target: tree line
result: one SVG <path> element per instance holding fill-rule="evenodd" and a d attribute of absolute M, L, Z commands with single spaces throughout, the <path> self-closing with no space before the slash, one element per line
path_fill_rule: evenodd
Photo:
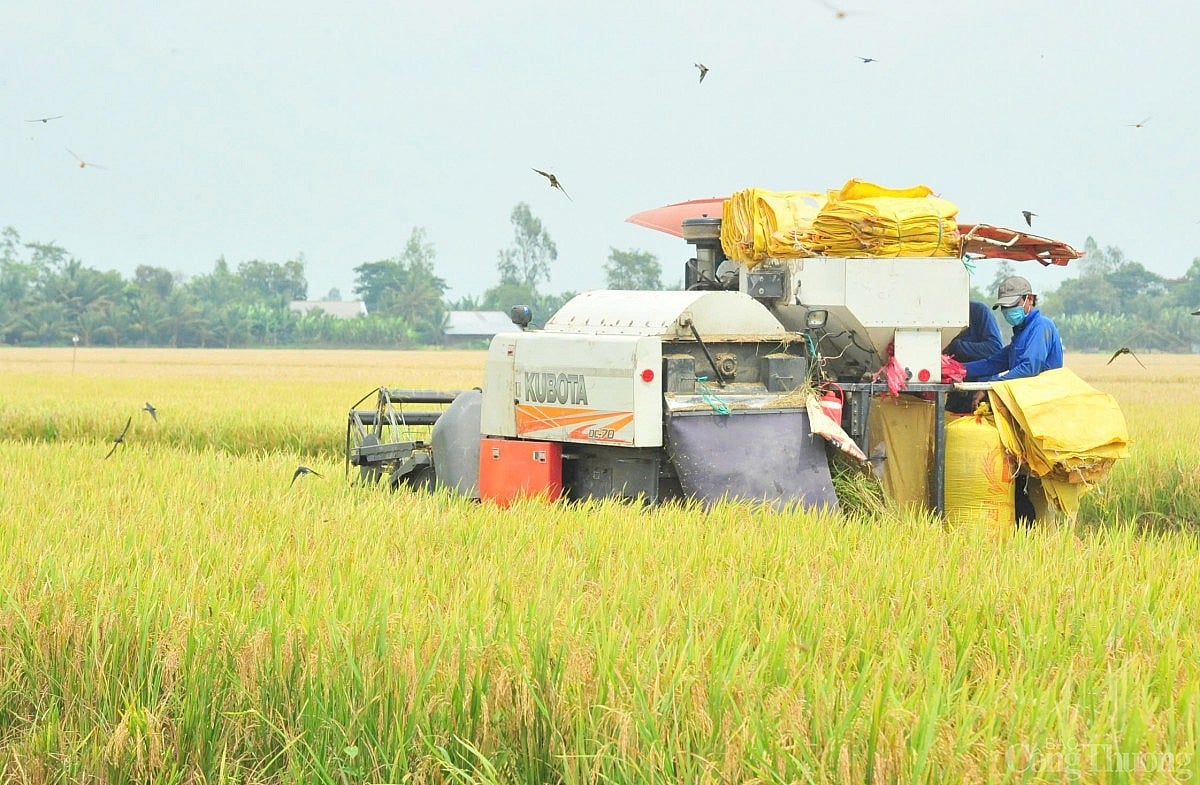
<path fill-rule="evenodd" d="M 1122 346 L 1148 351 L 1179 353 L 1200 351 L 1200 318 L 1192 315 L 1200 306 L 1200 257 L 1194 258 L 1188 270 L 1179 278 L 1164 277 L 1146 269 L 1142 264 L 1130 259 L 1116 246 L 1101 247 L 1093 237 L 1087 237 L 1084 246 L 1084 256 L 1070 264 L 1079 275 L 1065 279 L 1056 287 L 1040 293 L 1038 307 L 1055 321 L 1067 350 L 1082 352 L 1110 352 Z M 1000 281 L 1009 275 L 1021 274 L 1020 265 L 1001 261 L 986 291 L 973 287 L 972 298 L 992 303 Z M 1008 336 L 1010 328 L 1002 324 L 1002 335 Z"/>
<path fill-rule="evenodd" d="M 140 265 L 128 280 L 117 272 L 93 269 L 55 243 L 25 242 L 13 226 L 0 231 L 0 344 L 37 346 L 68 345 L 75 338 L 83 346 L 249 347 L 254 346 L 311 346 L 416 347 L 443 343 L 450 310 L 504 310 L 515 304 L 529 304 L 543 320 L 576 293 L 545 291 L 558 247 L 526 203 L 517 204 L 510 215 L 514 233 L 511 246 L 498 251 L 496 284 L 479 294 L 448 301 L 446 281 L 436 273 L 436 249 L 421 226 L 413 229 L 405 248 L 395 256 L 354 266 L 354 294 L 363 300 L 369 314 L 358 319 L 340 319 L 320 311 L 298 314 L 289 309 L 290 302 L 308 298 L 304 256 L 282 262 L 247 260 L 233 266 L 222 256 L 209 273 L 188 277 L 160 266 Z M 613 250 L 606 270 L 612 287 L 660 288 L 657 259 L 643 252 Z M 326 299 L 342 299 L 336 289 Z"/>
<path fill-rule="evenodd" d="M 344 320 L 322 312 L 294 313 L 288 303 L 308 298 L 304 256 L 282 262 L 247 260 L 231 266 L 222 256 L 210 272 L 189 278 L 163 267 L 141 265 L 128 280 L 116 272 L 93 269 L 55 243 L 25 242 L 13 226 L 0 231 L 0 344 L 38 346 L 69 345 L 74 336 L 84 346 L 242 347 L 255 346 L 414 347 L 443 344 L 450 310 L 508 310 L 513 304 L 529 304 L 535 312 L 535 325 L 549 316 L 576 293 L 545 291 L 558 250 L 548 231 L 524 202 L 512 209 L 513 242 L 497 252 L 496 283 L 480 293 L 447 300 L 447 282 L 437 274 L 436 250 L 423 228 L 414 227 L 404 249 L 395 256 L 354 266 L 354 294 L 366 303 L 368 316 Z M 1083 257 L 1072 264 L 1080 274 L 1041 294 L 1039 307 L 1056 321 L 1068 351 L 1109 351 L 1118 346 L 1172 352 L 1200 351 L 1200 319 L 1190 313 L 1200 307 L 1200 257 L 1181 278 L 1166 278 L 1150 271 L 1114 246 L 1102 248 L 1089 236 Z M 645 251 L 612 249 L 604 268 L 607 289 L 663 290 L 660 260 Z M 972 297 L 990 303 L 1000 279 L 1020 271 L 1011 262 L 1000 262 L 987 288 L 972 288 Z M 327 299 L 341 299 L 335 289 Z"/>

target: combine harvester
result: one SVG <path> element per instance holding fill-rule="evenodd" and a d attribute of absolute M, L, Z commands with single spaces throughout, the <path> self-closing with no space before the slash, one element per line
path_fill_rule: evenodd
<path fill-rule="evenodd" d="M 531 329 L 528 308 L 513 308 L 514 331 L 495 336 L 488 352 L 482 390 L 446 391 L 378 389 L 375 409 L 351 409 L 347 432 L 347 461 L 365 481 L 412 488 L 446 487 L 459 494 L 506 504 L 518 496 L 579 499 L 614 497 L 652 502 L 683 498 L 713 502 L 723 498 L 759 501 L 776 506 L 836 507 L 827 443 L 855 459 L 887 457 L 887 440 L 872 428 L 871 410 L 884 395 L 896 399 L 882 372 L 902 373 L 907 392 L 931 414 L 921 492 L 928 507 L 941 511 L 944 503 L 945 400 L 955 385 L 942 383 L 942 349 L 967 325 L 970 282 L 966 256 L 988 256 L 1062 264 L 1080 255 L 1065 244 L 997 227 L 955 225 L 956 254 L 943 256 L 766 258 L 752 263 L 728 258 L 722 244 L 722 219 L 701 214 L 722 209 L 718 199 L 649 211 L 629 220 L 679 235 L 695 249 L 685 268 L 685 291 L 589 291 L 572 298 L 539 329 Z M 411 427 L 433 425 L 428 442 L 413 438 Z"/>

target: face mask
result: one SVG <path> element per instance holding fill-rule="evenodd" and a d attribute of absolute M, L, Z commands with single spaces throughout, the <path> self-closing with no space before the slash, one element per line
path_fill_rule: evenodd
<path fill-rule="evenodd" d="M 1013 306 L 1013 307 L 1001 309 L 1003 317 L 1008 324 L 1014 327 L 1019 326 L 1024 320 L 1026 315 L 1023 306 Z"/>

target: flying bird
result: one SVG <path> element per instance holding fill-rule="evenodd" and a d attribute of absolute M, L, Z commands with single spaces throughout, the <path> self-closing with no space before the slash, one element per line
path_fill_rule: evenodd
<path fill-rule="evenodd" d="M 545 177 L 549 180 L 551 187 L 560 190 L 568 199 L 573 201 L 559 182 L 555 174 L 550 173 L 534 168 L 533 171 Z"/>
<path fill-rule="evenodd" d="M 864 64 L 878 62 L 878 60 L 874 58 L 869 57 L 857 56 Z"/>
<path fill-rule="evenodd" d="M 694 66 L 699 69 L 700 73 L 699 79 L 699 83 L 703 82 L 705 77 L 710 69 L 702 63 L 695 63 Z"/>
<path fill-rule="evenodd" d="M 1021 213 L 1029 226 L 1032 227 L 1032 217 L 1036 217 L 1038 214 L 1032 212 L 1024 209 Z"/>
<path fill-rule="evenodd" d="M 124 439 L 132 421 L 132 417 L 129 417 L 125 426 L 121 433 L 113 438 L 113 445 L 109 452 L 105 457 L 106 461 L 113 454 L 120 445 L 124 443 Z"/>
<path fill-rule="evenodd" d="M 44 124 L 50 121 L 63 118 L 60 114 L 59 116 L 49 116 L 45 117 L 26 120 L 26 122 L 34 123 L 39 122 Z"/>
<path fill-rule="evenodd" d="M 297 467 L 294 473 L 289 487 L 293 485 L 297 478 L 302 475 L 311 474 L 319 478 L 323 478 L 324 476 L 306 466 L 301 465 Z"/>
<path fill-rule="evenodd" d="M 1106 364 L 1106 365 L 1111 364 L 1120 354 L 1128 354 L 1132 357 L 1144 368 L 1147 368 L 1129 347 L 1121 347 L 1115 352 Z"/>
<path fill-rule="evenodd" d="M 834 13 L 835 18 L 840 19 L 844 19 L 847 15 L 847 11 L 841 8 L 835 6 L 823 0 L 818 0 L 822 5 Z"/>
<path fill-rule="evenodd" d="M 108 168 L 101 165 L 87 162 L 71 150 L 67 149 L 68 152 L 79 161 L 79 167 L 84 168 L 90 166 L 94 168 L 104 169 Z"/>
<path fill-rule="evenodd" d="M 1129 127 L 1140 128 L 1144 127 L 1149 121 L 1152 118 L 1148 116 L 1140 122 L 1133 124 L 1129 124 Z"/>
<path fill-rule="evenodd" d="M 157 422 L 157 416 L 156 409 L 150 402 L 146 402 L 142 410 L 148 412 L 154 421 Z"/>

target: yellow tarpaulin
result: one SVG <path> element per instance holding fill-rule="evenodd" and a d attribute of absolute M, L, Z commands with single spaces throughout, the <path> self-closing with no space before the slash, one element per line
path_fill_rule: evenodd
<path fill-rule="evenodd" d="M 735 193 L 723 205 L 721 240 L 726 256 L 752 265 L 767 258 L 791 258 L 823 255 L 854 257 L 887 256 L 959 256 L 960 237 L 956 220 L 957 207 L 922 185 L 904 189 L 889 189 L 869 182 L 850 180 L 840 189 L 826 192 L 796 191 L 775 192 L 752 187 Z"/>
<path fill-rule="evenodd" d="M 1034 475 L 1042 479 L 1043 490 L 1058 509 L 1071 518 L 1076 514 L 1081 496 L 1092 484 L 1107 474 L 1117 460 L 1127 457 L 1129 439 L 1124 416 L 1114 398 L 1089 385 L 1067 368 L 1045 372 L 1035 377 L 995 383 L 989 397 L 1004 448 Z"/>
<path fill-rule="evenodd" d="M 909 396 L 875 398 L 872 402 L 869 412 L 869 435 L 870 457 L 883 459 L 881 463 L 883 485 L 888 497 L 903 507 L 913 507 L 924 510 L 931 509 L 929 480 L 932 464 L 934 417 L 934 403 Z"/>

